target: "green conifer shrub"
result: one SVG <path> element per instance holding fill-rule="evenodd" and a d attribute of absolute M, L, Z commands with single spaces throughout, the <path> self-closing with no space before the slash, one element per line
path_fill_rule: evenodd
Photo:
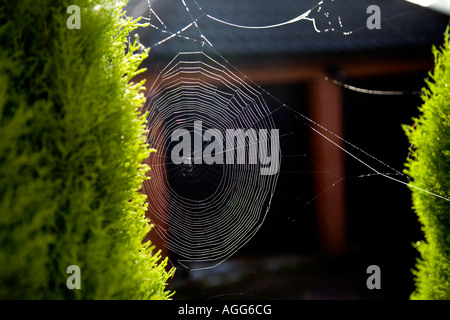
<path fill-rule="evenodd" d="M 418 119 L 414 119 L 416 126 L 404 126 L 408 138 L 413 147 L 411 151 L 412 156 L 408 160 L 405 171 L 412 177 L 411 188 L 414 208 L 417 214 L 425 236 L 425 241 L 418 241 L 416 246 L 421 256 L 414 271 L 416 284 L 416 291 L 411 295 L 411 299 L 450 299 L 450 203 L 449 199 L 450 195 L 450 59 L 449 36 L 448 29 L 445 34 L 445 44 L 439 48 L 433 47 L 435 63 L 434 71 L 429 75 L 430 79 L 426 81 L 427 86 L 422 97 L 423 101 Z M 425 190 L 440 195 L 441 197 L 431 195 L 421 190 Z"/>
<path fill-rule="evenodd" d="M 141 91 L 143 83 L 134 83 L 130 81 L 138 72 L 138 66 L 148 52 L 141 49 L 136 41 L 127 41 L 129 32 L 137 27 L 137 22 L 123 17 L 123 7 L 114 0 L 50 0 L 44 1 L 24 0 L 18 1 L 0 0 L 0 299 L 168 299 L 171 294 L 165 284 L 174 272 L 165 270 L 167 260 L 162 261 L 148 242 L 141 243 L 150 228 L 145 215 L 145 197 L 139 191 L 148 168 L 141 163 L 151 153 L 145 141 L 145 115 L 140 115 L 139 110 L 144 101 Z M 81 289 L 68 290 L 65 282 L 70 275 L 66 271 L 69 265 L 78 265 L 81 271 Z M 65 24 L 70 15 L 66 12 L 68 5 L 77 5 L 81 11 L 81 29 L 69 29 Z"/>

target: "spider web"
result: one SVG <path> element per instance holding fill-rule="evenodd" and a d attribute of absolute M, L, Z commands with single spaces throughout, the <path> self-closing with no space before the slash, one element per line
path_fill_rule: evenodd
<path fill-rule="evenodd" d="M 192 263 L 216 263 L 224 260 L 252 237 L 262 224 L 275 189 L 278 174 L 264 175 L 260 166 L 248 160 L 241 164 L 227 163 L 222 160 L 208 165 L 202 163 L 202 155 L 193 151 L 184 156 L 180 164 L 172 164 L 169 150 L 173 148 L 172 133 L 179 128 L 187 129 L 194 140 L 198 136 L 201 142 L 203 133 L 197 130 L 195 123 L 201 122 L 203 130 L 213 129 L 218 131 L 224 138 L 227 130 L 270 130 L 275 129 L 274 121 L 261 93 L 250 86 L 224 66 L 201 51 L 179 53 L 163 70 L 152 87 L 147 107 L 149 128 L 148 138 L 151 146 L 159 150 L 158 154 L 150 159 L 152 181 L 144 184 L 143 188 L 151 200 L 149 210 L 152 215 L 152 220 L 157 226 L 169 225 L 168 229 L 156 229 L 169 245 L 169 249 L 183 257 L 178 261 L 184 265 Z M 240 148 L 249 150 L 262 142 L 264 146 L 271 136 L 265 136 L 258 139 L 241 141 Z M 166 195 L 171 199 L 166 205 L 161 206 L 161 195 Z M 214 154 L 220 159 L 227 153 L 228 149 L 222 149 Z M 273 155 L 276 163 L 280 162 L 280 152 Z M 161 189 L 153 187 L 162 185 Z"/>
<path fill-rule="evenodd" d="M 133 15 L 142 16 L 153 31 L 150 41 L 145 35 L 139 37 L 150 43 L 151 53 L 162 47 L 168 52 L 174 52 L 173 60 L 161 67 L 158 61 L 153 62 L 154 72 L 157 76 L 149 90 L 148 99 L 142 111 L 148 112 L 149 145 L 159 151 L 149 159 L 151 181 L 144 181 L 143 190 L 149 197 L 149 215 L 157 233 L 171 252 L 176 254 L 181 265 L 192 270 L 214 267 L 229 258 L 253 238 L 263 224 L 270 209 L 273 196 L 278 194 L 277 185 L 280 175 L 300 173 L 301 177 L 312 172 L 302 171 L 307 162 L 314 161 L 304 145 L 305 134 L 314 133 L 338 149 L 363 168 L 366 172 L 351 178 L 361 178 L 379 176 L 407 186 L 409 180 L 406 175 L 309 118 L 303 113 L 284 103 L 252 81 L 231 64 L 204 34 L 200 23 L 215 23 L 232 28 L 258 30 L 281 28 L 294 23 L 304 23 L 317 33 L 338 33 L 347 38 L 357 31 L 346 29 L 340 15 L 331 13 L 334 0 L 309 2 L 299 14 L 282 21 L 270 21 L 264 25 L 246 25 L 222 19 L 203 7 L 207 2 L 196 0 L 184 0 L 170 1 L 177 16 L 165 18 L 159 15 L 154 0 L 140 1 Z M 202 136 L 207 130 L 215 130 L 223 137 L 231 130 L 254 130 L 255 134 L 266 132 L 268 136 L 261 135 L 236 142 L 238 146 L 250 154 L 250 150 L 257 150 L 256 154 L 265 146 L 270 151 L 271 163 L 250 161 L 249 154 L 243 163 L 216 162 L 208 165 L 202 161 L 202 152 L 208 144 Z M 188 155 L 184 154 L 181 162 L 175 165 L 171 155 L 178 141 L 174 141 L 173 132 L 178 129 L 187 130 L 191 146 L 200 141 L 201 151 L 193 149 Z M 334 177 L 333 181 L 322 193 L 311 198 L 309 193 L 292 195 L 305 207 L 348 177 L 339 176 L 331 172 L 321 172 Z M 238 154 L 239 150 L 230 150 L 224 144 L 222 150 L 215 150 L 215 157 L 225 159 L 228 151 Z M 282 168 L 273 174 L 261 174 L 264 167 L 278 164 Z M 388 92 L 365 90 L 365 93 L 399 95 L 400 91 Z M 422 191 L 449 201 L 445 196 L 429 190 Z M 334 81 L 349 89 L 364 92 L 364 90 Z M 273 136 L 280 139 L 279 149 L 274 148 Z"/>

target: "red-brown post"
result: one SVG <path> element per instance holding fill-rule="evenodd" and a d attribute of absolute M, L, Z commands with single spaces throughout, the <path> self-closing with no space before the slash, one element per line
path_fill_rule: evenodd
<path fill-rule="evenodd" d="M 340 254 L 345 250 L 346 244 L 345 186 L 343 180 L 345 168 L 343 151 L 337 147 L 342 145 L 342 141 L 327 131 L 313 125 L 323 136 L 316 132 L 311 132 L 311 146 L 314 176 L 314 193 L 316 197 L 314 202 L 317 216 L 319 237 L 322 250 L 328 254 Z M 309 87 L 309 112 L 311 119 L 338 136 L 343 138 L 343 108 L 342 89 L 323 75 L 313 80 Z M 334 142 L 337 146 L 330 142 L 327 138 Z"/>

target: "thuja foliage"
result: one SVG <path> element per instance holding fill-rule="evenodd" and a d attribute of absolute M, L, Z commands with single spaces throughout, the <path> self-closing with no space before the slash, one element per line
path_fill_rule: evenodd
<path fill-rule="evenodd" d="M 411 295 L 411 299 L 450 299 L 450 203 L 449 199 L 450 195 L 450 59 L 449 36 L 447 29 L 444 45 L 439 48 L 433 47 L 435 67 L 431 73 L 422 97 L 424 102 L 420 108 L 420 116 L 415 121 L 415 126 L 405 127 L 408 138 L 412 145 L 412 156 L 407 162 L 406 171 L 413 179 L 411 186 L 414 208 L 422 225 L 426 241 L 417 242 L 417 248 L 421 256 L 414 271 L 416 284 L 416 291 Z M 428 194 L 422 190 L 431 192 L 442 196 L 443 198 Z"/>
<path fill-rule="evenodd" d="M 0 0 L 0 298 L 19 299 L 165 299 L 170 296 L 165 283 L 174 271 L 166 271 L 166 264 L 148 243 L 141 243 L 150 228 L 145 216 L 145 198 L 139 191 L 148 168 L 141 163 L 151 153 L 145 142 L 145 116 L 139 115 L 139 108 L 144 101 L 141 91 L 143 83 L 130 83 L 131 79 L 138 73 L 138 66 L 148 52 L 140 49 L 136 41 L 127 42 L 129 32 L 137 27 L 137 22 L 123 17 L 123 5 L 117 5 L 117 1 L 75 0 L 20 1 Z M 66 285 L 67 269 L 71 265 L 78 265 L 81 271 L 81 289 L 69 290 Z M 67 29 L 66 22 L 70 15 L 66 12 L 68 5 L 77 5 L 81 11 L 81 29 Z"/>

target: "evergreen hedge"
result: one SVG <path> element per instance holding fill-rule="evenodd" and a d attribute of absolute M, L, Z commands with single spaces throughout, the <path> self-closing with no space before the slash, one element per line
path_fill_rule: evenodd
<path fill-rule="evenodd" d="M 414 119 L 416 125 L 404 127 L 409 140 L 414 147 L 411 151 L 412 157 L 407 160 L 406 171 L 413 179 L 411 183 L 413 206 L 422 225 L 426 241 L 418 241 L 416 246 L 421 255 L 415 271 L 416 291 L 411 295 L 411 299 L 450 299 L 450 203 L 449 199 L 450 195 L 450 59 L 449 36 L 447 28 L 444 45 L 439 48 L 433 47 L 435 63 L 434 71 L 429 75 L 430 79 L 426 81 L 428 88 L 424 89 L 423 104 L 419 109 L 421 114 L 418 119 Z M 421 190 L 429 191 L 442 197 L 437 197 Z"/>
<path fill-rule="evenodd" d="M 167 299 L 170 295 L 165 285 L 174 270 L 166 271 L 166 260 L 162 261 L 147 243 L 141 243 L 150 228 L 145 215 L 145 197 L 139 191 L 148 168 L 142 163 L 151 151 L 145 143 L 145 116 L 139 114 L 139 109 L 145 100 L 141 92 L 143 83 L 134 84 L 129 81 L 138 73 L 138 66 L 148 52 L 139 48 L 138 42 L 127 42 L 128 33 L 137 27 L 137 22 L 123 17 L 123 7 L 114 0 L 73 0 L 69 1 L 0 0 L 0 299 Z M 68 265 L 78 265 L 81 270 L 81 289 L 68 290 L 65 282 L 69 276 L 66 272 Z M 68 5 L 77 5 L 81 10 L 81 29 L 67 29 L 66 20 L 71 16 L 66 12 Z"/>

